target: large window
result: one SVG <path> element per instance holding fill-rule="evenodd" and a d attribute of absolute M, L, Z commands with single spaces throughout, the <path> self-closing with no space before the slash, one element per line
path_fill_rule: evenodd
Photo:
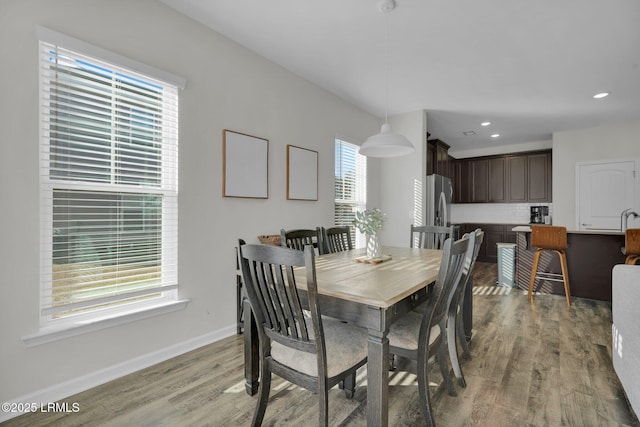
<path fill-rule="evenodd" d="M 58 41 L 40 40 L 40 73 L 41 145 L 40 165 L 41 175 L 41 317 L 43 326 L 98 318 L 147 308 L 177 299 L 177 206 L 178 86 L 134 70 L 60 45 Z"/>
<path fill-rule="evenodd" d="M 335 225 L 350 225 L 355 216 L 355 212 L 366 209 L 366 178 L 367 174 L 366 157 L 358 154 L 359 146 L 339 139 L 335 139 L 335 204 L 334 217 Z M 364 243 L 359 241 L 361 236 L 355 239 L 357 247 L 363 246 Z M 353 239 L 356 235 L 355 228 L 352 226 Z"/>

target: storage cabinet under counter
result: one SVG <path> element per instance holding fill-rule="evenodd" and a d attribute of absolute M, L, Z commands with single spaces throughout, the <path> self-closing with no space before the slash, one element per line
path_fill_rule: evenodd
<path fill-rule="evenodd" d="M 617 231 L 599 231 L 567 230 L 567 260 L 571 293 L 572 297 L 579 297 L 607 301 L 611 301 L 612 289 L 612 268 L 618 264 L 624 264 L 625 257 L 620 249 L 624 246 L 625 238 L 624 233 Z M 536 249 L 530 246 L 530 226 L 519 226 L 511 230 L 517 235 L 516 274 L 516 283 L 518 288 L 528 290 L 534 254 Z M 539 270 L 554 273 L 561 273 L 558 256 L 554 253 L 545 251 L 541 256 Z M 561 282 L 538 280 L 536 284 L 536 290 L 560 295 L 564 295 L 564 290 Z"/>
<path fill-rule="evenodd" d="M 483 230 L 485 234 L 483 243 L 478 254 L 477 260 L 481 262 L 486 262 L 497 263 L 497 243 L 516 243 L 516 232 L 512 231 L 517 224 L 476 223 L 475 223 L 465 223 L 460 225 L 461 234 L 467 233 L 479 228 Z"/>

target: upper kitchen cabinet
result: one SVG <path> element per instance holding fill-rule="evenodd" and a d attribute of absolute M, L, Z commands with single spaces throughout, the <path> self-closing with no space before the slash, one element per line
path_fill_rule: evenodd
<path fill-rule="evenodd" d="M 499 157 L 490 159 L 488 163 L 489 169 L 489 175 L 488 179 L 489 189 L 489 202 L 494 203 L 507 202 L 507 177 L 506 158 Z"/>
<path fill-rule="evenodd" d="M 432 140 L 427 142 L 427 175 L 436 174 L 452 178 L 453 160 L 448 154 L 449 146 L 441 140 Z"/>
<path fill-rule="evenodd" d="M 528 201 L 533 202 L 551 202 L 552 198 L 551 191 L 551 179 L 551 163 L 552 161 L 551 152 L 545 152 L 547 153 L 531 154 L 527 156 L 528 168 Z"/>
<path fill-rule="evenodd" d="M 470 181 L 470 185 L 471 189 L 470 194 L 471 198 L 470 202 L 475 203 L 489 202 L 489 159 L 477 159 L 469 162 L 471 180 Z"/>
<path fill-rule="evenodd" d="M 455 161 L 454 174 L 454 203 L 496 203 L 551 202 L 551 184 L 552 180 L 551 171 L 551 150 L 535 152 L 473 158 L 469 158 Z"/>
<path fill-rule="evenodd" d="M 527 156 L 510 156 L 506 158 L 508 179 L 507 182 L 507 200 L 510 202 L 528 202 L 528 161 Z"/>
<path fill-rule="evenodd" d="M 453 162 L 454 168 L 454 173 L 452 179 L 453 183 L 454 193 L 452 203 L 468 203 L 471 198 L 471 189 L 470 162 L 465 159 L 463 160 L 457 160 Z"/>

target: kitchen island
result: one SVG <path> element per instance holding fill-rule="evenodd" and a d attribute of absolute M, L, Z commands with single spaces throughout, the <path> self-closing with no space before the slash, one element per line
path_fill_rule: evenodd
<path fill-rule="evenodd" d="M 624 232 L 613 230 L 567 230 L 567 261 L 569 273 L 569 279 L 572 297 L 581 297 L 611 302 L 612 288 L 612 268 L 617 264 L 624 264 L 625 258 L 622 249 L 625 243 Z M 517 226 L 511 230 L 516 233 L 517 254 L 516 259 L 516 279 L 517 287 L 524 290 L 528 290 L 534 255 L 536 248 L 530 247 L 530 238 L 531 228 L 527 226 Z M 539 271 L 554 273 L 560 273 L 561 269 L 558 257 L 555 253 L 544 251 L 540 259 Z M 555 282 L 537 279 L 535 291 L 564 295 L 564 290 L 561 282 Z"/>

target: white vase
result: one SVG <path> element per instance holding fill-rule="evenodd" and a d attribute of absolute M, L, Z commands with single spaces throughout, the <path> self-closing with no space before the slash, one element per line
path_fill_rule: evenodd
<path fill-rule="evenodd" d="M 381 246 L 379 242 L 378 235 L 376 234 L 366 235 L 366 254 L 367 258 L 372 259 L 381 258 Z"/>

